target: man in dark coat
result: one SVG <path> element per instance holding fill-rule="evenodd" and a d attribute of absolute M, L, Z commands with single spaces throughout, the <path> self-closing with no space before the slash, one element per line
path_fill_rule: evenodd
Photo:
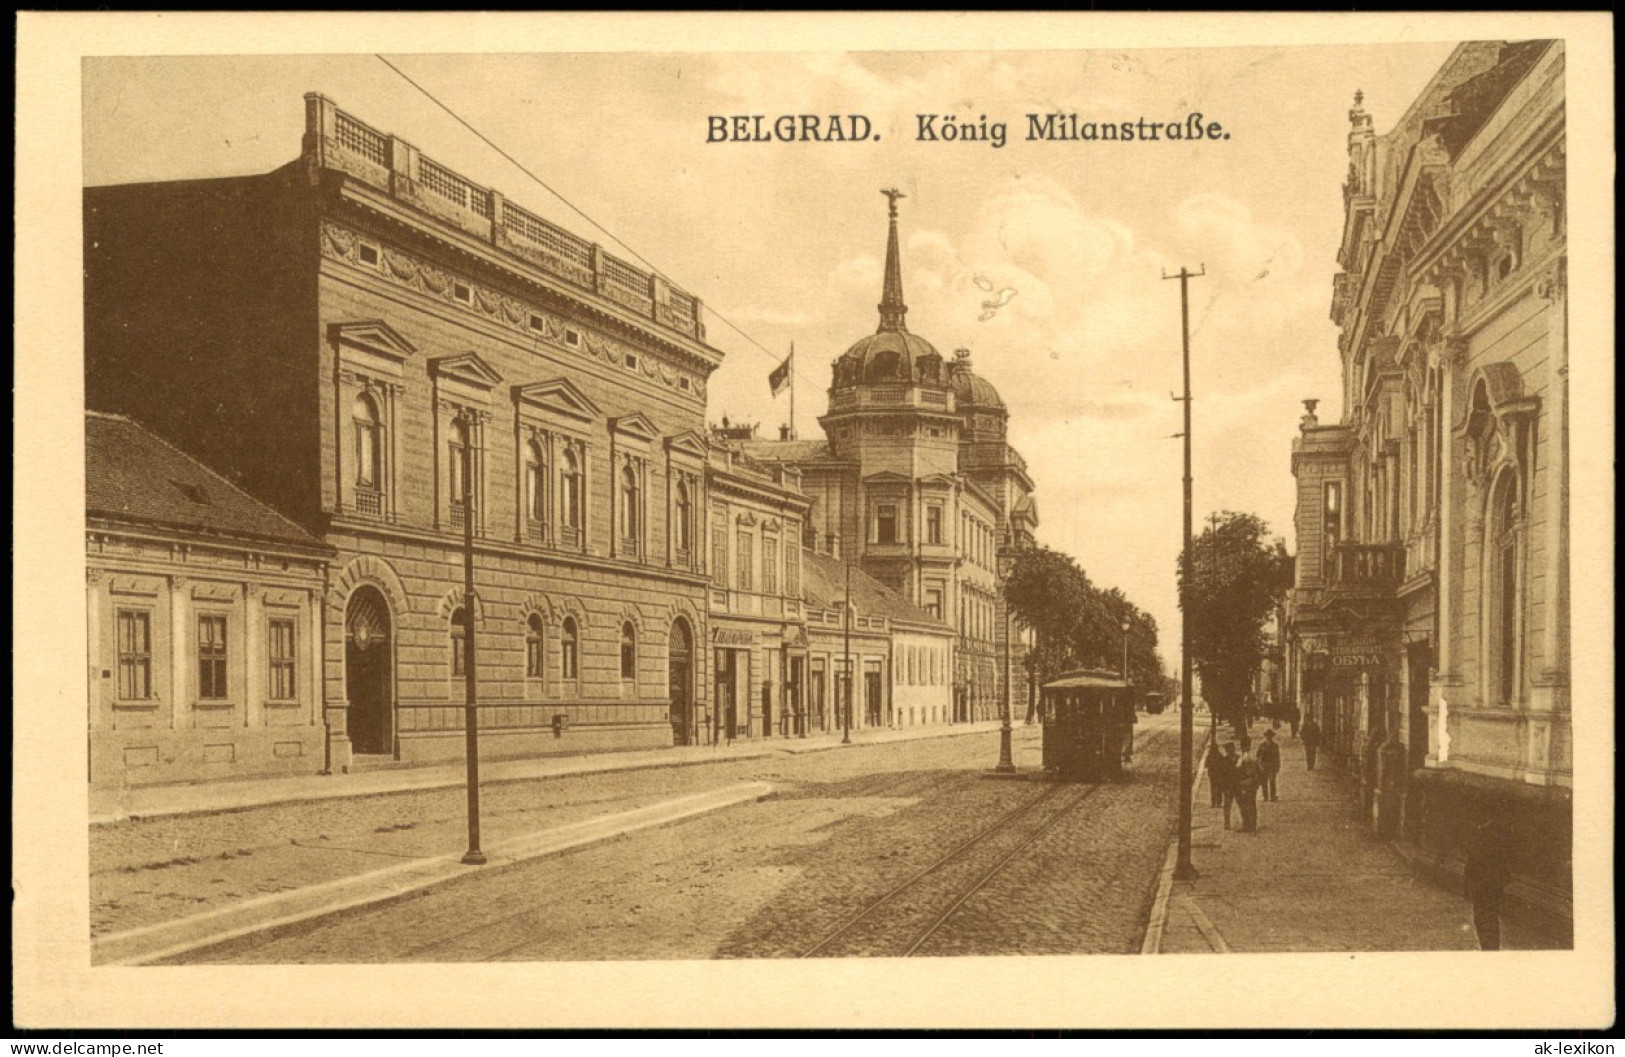
<path fill-rule="evenodd" d="M 1278 800 L 1276 779 L 1281 767 L 1280 749 L 1273 730 L 1265 730 L 1263 743 L 1259 746 L 1257 757 L 1262 791 L 1266 800 L 1273 802 Z"/>
<path fill-rule="evenodd" d="M 1308 770 L 1314 770 L 1316 758 L 1321 738 L 1321 731 L 1319 726 L 1312 715 L 1304 720 L 1300 734 L 1305 753 Z"/>
<path fill-rule="evenodd" d="M 1298 705 L 1294 704 L 1288 707 L 1287 718 L 1291 737 L 1296 738 L 1299 736 L 1299 731 L 1301 715 Z"/>
<path fill-rule="evenodd" d="M 1510 828 L 1503 814 L 1493 810 L 1475 830 L 1469 846 L 1464 873 L 1466 894 L 1472 903 L 1474 924 L 1481 950 L 1500 950 L 1500 912 L 1506 886 L 1510 878 L 1511 837 Z"/>

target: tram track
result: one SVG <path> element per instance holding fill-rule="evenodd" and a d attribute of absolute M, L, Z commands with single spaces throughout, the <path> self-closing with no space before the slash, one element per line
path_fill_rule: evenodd
<path fill-rule="evenodd" d="M 951 925 L 977 896 L 1104 787 L 1044 780 L 1035 794 L 851 913 L 815 943 L 790 956 L 802 958 L 876 956 L 905 957 L 931 953 L 932 939 L 954 935 Z M 422 941 L 394 954 L 395 961 L 460 960 L 500 961 L 520 950 L 536 947 L 541 935 L 557 925 L 557 908 L 532 908 L 486 916 L 473 909 L 461 928 Z M 1141 737 L 1141 750 L 1162 739 L 1163 732 L 1149 731 Z M 969 784 L 984 784 L 980 778 L 972 778 Z"/>
<path fill-rule="evenodd" d="M 802 951 L 797 957 L 914 956 L 942 931 L 968 901 L 1102 789 L 1102 785 L 1089 785 L 1078 796 L 1064 796 L 1076 786 L 1057 783 L 1010 811 L 850 915 L 816 943 Z M 1013 834 L 1008 828 L 1037 811 L 1037 823 Z M 1161 737 L 1161 731 L 1142 737 L 1141 751 Z M 1058 810 L 1046 812 L 1039 809 L 1057 799 L 1063 803 Z M 978 869 L 989 858 L 978 851 L 993 851 L 993 863 Z M 889 909 L 899 912 L 883 918 L 878 913 Z"/>

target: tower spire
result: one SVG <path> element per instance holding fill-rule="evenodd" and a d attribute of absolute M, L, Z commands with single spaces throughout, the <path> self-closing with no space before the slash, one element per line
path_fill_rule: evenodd
<path fill-rule="evenodd" d="M 897 222 L 897 200 L 906 196 L 897 187 L 880 191 L 889 199 L 889 227 L 882 300 L 878 307 L 881 331 L 906 331 L 905 316 L 908 308 L 903 300 Z"/>

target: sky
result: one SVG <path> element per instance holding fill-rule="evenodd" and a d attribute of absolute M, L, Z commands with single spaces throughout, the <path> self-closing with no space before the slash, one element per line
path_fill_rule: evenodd
<path fill-rule="evenodd" d="M 1341 226 L 1349 110 L 1357 89 L 1380 134 L 1395 125 L 1453 47 L 1435 43 L 1179 50 L 440 55 L 386 54 L 393 65 L 541 179 L 526 176 L 375 55 L 92 58 L 83 64 L 83 182 L 90 185 L 266 173 L 298 156 L 306 91 L 319 91 L 365 122 L 411 142 L 429 157 L 627 258 L 645 260 L 706 303 L 708 339 L 726 355 L 709 388 L 709 417 L 758 422 L 767 436 L 789 417 L 788 395 L 771 398 L 766 376 L 795 343 L 797 434 L 817 438 L 833 359 L 876 327 L 886 233 L 885 187 L 898 187 L 907 326 L 949 358 L 961 346 L 1010 407 L 1010 436 L 1037 484 L 1039 541 L 1074 556 L 1098 586 L 1117 587 L 1159 621 L 1164 659 L 1177 662 L 1179 627 L 1174 571 L 1181 541 L 1180 283 L 1163 279 L 1182 267 L 1206 273 L 1189 283 L 1196 528 L 1214 510 L 1252 511 L 1291 544 L 1290 446 L 1306 398 L 1319 398 L 1323 422 L 1340 415 L 1336 331 L 1328 315 Z M 860 143 L 706 143 L 711 115 L 864 114 L 879 139 Z M 1195 142 L 1025 142 L 1026 114 L 1061 111 L 1091 122 L 1217 120 L 1230 138 Z M 918 141 L 921 113 L 1007 125 L 1007 143 Z"/>

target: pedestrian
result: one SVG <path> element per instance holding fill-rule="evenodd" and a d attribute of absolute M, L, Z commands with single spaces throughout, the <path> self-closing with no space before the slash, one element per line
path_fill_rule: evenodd
<path fill-rule="evenodd" d="M 1295 739 L 1299 737 L 1299 729 L 1301 716 L 1298 706 L 1294 704 L 1289 707 L 1287 718 L 1288 718 L 1290 736 Z"/>
<path fill-rule="evenodd" d="M 1257 796 L 1260 778 L 1260 771 L 1257 759 L 1252 753 L 1250 741 L 1242 741 L 1241 754 L 1235 761 L 1232 783 L 1241 818 L 1241 832 L 1257 833 Z"/>
<path fill-rule="evenodd" d="M 1236 765 L 1238 759 L 1235 742 L 1226 742 L 1222 748 L 1222 752 L 1218 760 L 1218 781 L 1220 804 L 1222 808 L 1225 829 L 1231 829 L 1232 809 L 1236 801 Z"/>
<path fill-rule="evenodd" d="M 1259 747 L 1257 757 L 1263 794 L 1270 803 L 1278 800 L 1276 779 L 1281 767 L 1280 748 L 1275 739 L 1275 730 L 1265 730 L 1264 741 Z"/>
<path fill-rule="evenodd" d="M 1314 770 L 1322 731 L 1312 715 L 1304 720 L 1301 732 L 1301 740 L 1304 748 L 1308 770 Z"/>
<path fill-rule="evenodd" d="M 1210 803 L 1212 808 L 1217 809 L 1223 807 L 1228 762 L 1225 753 L 1228 743 L 1223 746 L 1216 743 L 1211 746 L 1206 758 L 1205 766 L 1208 776 L 1210 788 Z"/>
<path fill-rule="evenodd" d="M 1466 894 L 1472 904 L 1474 925 L 1481 950 L 1500 950 L 1500 911 L 1510 872 L 1511 835 L 1505 818 L 1500 810 L 1494 808 L 1473 832 L 1466 860 L 1464 874 Z"/>

